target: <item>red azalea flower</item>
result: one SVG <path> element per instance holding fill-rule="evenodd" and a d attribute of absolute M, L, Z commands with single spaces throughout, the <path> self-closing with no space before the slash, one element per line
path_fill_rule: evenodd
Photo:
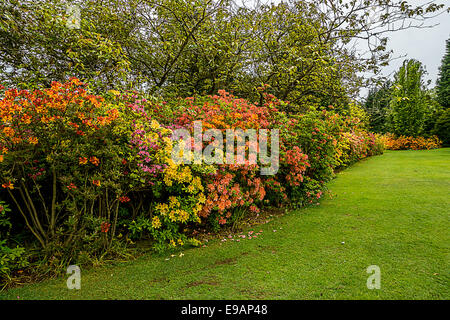
<path fill-rule="evenodd" d="M 77 186 L 73 183 L 71 183 L 66 187 L 70 190 L 77 189 Z"/>
<path fill-rule="evenodd" d="M 101 231 L 102 233 L 106 233 L 108 232 L 111 225 L 111 224 L 106 222 L 102 222 L 101 227 Z"/>
<path fill-rule="evenodd" d="M 119 200 L 121 203 L 125 203 L 130 201 L 130 198 L 126 196 L 123 196 L 119 198 Z"/>

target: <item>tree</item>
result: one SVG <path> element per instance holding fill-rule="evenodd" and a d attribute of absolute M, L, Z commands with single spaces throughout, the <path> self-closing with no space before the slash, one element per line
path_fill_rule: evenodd
<path fill-rule="evenodd" d="M 442 107 L 446 108 L 450 108 L 450 38 L 446 42 L 446 52 L 442 60 L 442 63 L 439 69 L 439 74 L 436 88 L 437 92 L 438 100 Z"/>
<path fill-rule="evenodd" d="M 425 118 L 422 135 L 426 137 L 431 137 L 429 136 L 435 135 L 435 125 L 438 120 L 442 115 L 444 110 L 437 100 L 436 88 L 425 90 L 425 99 L 426 111 Z"/>
<path fill-rule="evenodd" d="M 414 136 L 422 135 L 427 113 L 427 97 L 423 77 L 426 72 L 421 62 L 412 59 L 410 60 L 405 60 L 403 64 L 394 76 L 394 81 L 392 91 L 392 96 L 390 104 L 389 119 L 389 125 L 392 133 L 399 135 Z"/>
<path fill-rule="evenodd" d="M 291 102 L 292 111 L 299 111 L 294 105 L 346 105 L 356 94 L 363 80 L 359 75 L 366 71 L 375 71 L 389 61 L 391 55 L 386 49 L 386 32 L 413 27 L 422 27 L 427 19 L 443 10 L 444 6 L 432 2 L 415 8 L 402 0 L 334 0 L 286 1 L 276 4 L 261 1 L 205 0 L 88 0 L 84 1 L 62 0 L 3 0 L 0 5 L 0 81 L 18 84 L 24 80 L 47 84 L 52 81 L 74 76 L 108 87 L 123 85 L 146 91 L 154 95 L 185 96 L 213 93 L 223 88 L 253 101 L 261 101 L 261 93 L 256 89 L 263 84 L 269 84 L 271 93 Z M 81 10 L 81 28 L 74 30 L 66 28 L 67 18 L 65 7 L 75 3 Z M 367 55 L 360 55 L 350 44 L 356 40 L 368 41 Z"/>
<path fill-rule="evenodd" d="M 443 142 L 444 146 L 450 146 L 450 108 L 446 108 L 441 114 L 441 115 L 436 121 L 433 133 L 437 135 Z"/>
<path fill-rule="evenodd" d="M 94 81 L 102 87 L 111 87 L 123 77 L 128 68 L 129 63 L 120 45 L 116 42 L 98 32 L 94 23 L 88 19 L 89 15 L 81 15 L 80 28 L 68 28 L 68 18 L 76 19 L 68 15 L 67 2 L 63 1 L 50 2 L 41 0 L 37 1 L 21 0 L 4 0 L 0 4 L 0 82 L 21 87 L 37 85 L 49 86 L 52 81 L 63 81 L 73 75 L 88 81 Z"/>
<path fill-rule="evenodd" d="M 386 133 L 386 128 L 387 116 L 389 109 L 391 97 L 391 92 L 392 82 L 388 80 L 380 86 L 375 87 L 370 89 L 367 97 L 364 104 L 364 109 L 368 114 L 369 118 L 370 130 L 377 133 Z"/>

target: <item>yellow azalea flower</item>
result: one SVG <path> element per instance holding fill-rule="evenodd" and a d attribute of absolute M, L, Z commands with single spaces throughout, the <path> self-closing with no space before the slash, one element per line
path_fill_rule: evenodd
<path fill-rule="evenodd" d="M 191 185 L 188 185 L 187 190 L 187 192 L 191 193 L 195 193 L 196 190 L 194 185 L 193 184 L 189 184 Z"/>
<path fill-rule="evenodd" d="M 182 246 L 184 243 L 182 240 L 183 239 L 179 239 L 178 238 L 177 243 Z"/>
<path fill-rule="evenodd" d="M 160 126 L 159 123 L 155 120 L 152 120 L 151 123 L 150 127 L 153 129 L 157 129 L 161 127 Z"/>
<path fill-rule="evenodd" d="M 161 227 L 161 222 L 157 216 L 154 216 L 152 220 L 152 227 L 156 229 L 159 229 L 157 228 Z"/>
<path fill-rule="evenodd" d="M 168 153 L 171 153 L 173 147 L 173 143 L 171 139 L 167 137 L 162 138 L 163 142 L 166 146 Z M 169 132 L 171 132 L 170 129 Z"/>
<path fill-rule="evenodd" d="M 160 214 L 164 216 L 165 215 L 169 212 L 169 208 L 167 204 L 163 203 L 165 204 L 160 203 L 156 205 L 156 210 L 160 212 Z"/>
<path fill-rule="evenodd" d="M 206 198 L 204 194 L 202 193 L 199 195 L 198 202 L 204 204 L 206 202 Z"/>
<path fill-rule="evenodd" d="M 178 210 L 171 210 L 169 214 L 169 217 L 170 221 L 175 222 L 177 221 L 177 214 Z"/>
<path fill-rule="evenodd" d="M 172 130 L 166 128 L 162 128 L 161 132 L 166 135 L 171 134 L 172 132 Z M 165 139 L 164 137 L 163 140 Z M 171 141 L 170 138 L 169 140 Z"/>
<path fill-rule="evenodd" d="M 176 244 L 174 240 L 170 240 L 170 245 L 172 245 L 172 246 L 176 247 Z"/>
<path fill-rule="evenodd" d="M 198 176 L 193 178 L 192 183 L 197 190 L 203 191 L 204 189 L 202 184 L 201 181 L 200 176 L 199 178 Z"/>
<path fill-rule="evenodd" d="M 181 175 L 182 179 L 183 179 L 182 181 L 188 182 L 192 180 L 192 176 L 190 168 L 186 166 L 187 167 L 184 167 L 182 172 Z"/>
<path fill-rule="evenodd" d="M 183 210 L 180 210 L 178 211 L 179 221 L 184 222 L 186 222 L 189 218 L 189 213 Z"/>
<path fill-rule="evenodd" d="M 193 211 L 196 215 L 197 214 L 202 210 L 203 206 L 201 204 L 197 204 L 193 209 Z"/>
<path fill-rule="evenodd" d="M 180 206 L 180 204 L 176 197 L 172 196 L 170 196 L 169 199 L 169 208 L 176 208 Z"/>
<path fill-rule="evenodd" d="M 116 96 L 120 95 L 120 92 L 116 90 L 109 90 L 108 92 Z"/>
<path fill-rule="evenodd" d="M 172 186 L 172 181 L 170 180 L 166 177 L 165 176 L 164 181 L 167 186 Z"/>

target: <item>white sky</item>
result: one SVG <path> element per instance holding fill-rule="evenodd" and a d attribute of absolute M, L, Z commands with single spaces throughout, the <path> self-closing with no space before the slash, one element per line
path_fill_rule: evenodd
<path fill-rule="evenodd" d="M 445 13 L 428 21 L 430 25 L 439 24 L 431 28 L 421 29 L 411 29 L 390 33 L 389 37 L 388 48 L 394 50 L 394 56 L 408 55 L 404 58 L 392 61 L 389 66 L 384 68 L 384 74 L 388 75 L 399 68 L 405 58 L 419 60 L 424 64 L 428 72 L 427 79 L 433 80 L 429 87 L 434 87 L 438 74 L 438 69 L 441 64 L 442 59 L 445 53 L 445 46 L 446 40 L 450 38 L 450 14 Z M 409 1 L 413 4 L 421 2 L 419 1 Z M 444 0 L 443 3 L 449 0 Z"/>

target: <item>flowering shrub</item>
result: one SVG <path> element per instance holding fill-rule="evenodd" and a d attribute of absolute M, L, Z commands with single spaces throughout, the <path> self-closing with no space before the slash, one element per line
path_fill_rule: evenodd
<path fill-rule="evenodd" d="M 98 224 L 103 220 L 110 220 L 111 209 L 115 201 L 114 196 L 105 198 L 105 191 L 116 184 L 121 175 L 118 158 L 122 147 L 114 134 L 114 125 L 118 118 L 118 109 L 103 103 L 105 99 L 89 94 L 78 80 L 74 79 L 66 84 L 53 83 L 51 88 L 31 92 L 27 91 L 7 90 L 0 102 L 1 131 L 0 142 L 2 166 L 0 176 L 3 188 L 7 191 L 17 210 L 22 216 L 27 226 L 43 247 L 48 248 L 49 244 L 70 242 L 74 241 L 76 231 L 81 227 L 80 222 L 88 212 L 93 210 L 95 201 L 100 198 L 104 199 L 99 205 Z"/>
<path fill-rule="evenodd" d="M 223 91 L 214 96 L 180 99 L 166 103 L 153 99 L 148 100 L 135 93 L 122 93 L 112 90 L 102 96 L 91 95 L 87 87 L 75 78 L 63 84 L 54 82 L 50 88 L 32 91 L 5 90 L 0 101 L 0 181 L 3 191 L 13 202 L 13 210 L 20 213 L 27 227 L 47 253 L 63 251 L 62 255 L 76 257 L 81 250 L 91 255 L 99 254 L 110 248 L 119 234 L 125 233 L 133 239 L 149 235 L 155 242 L 155 248 L 159 250 L 189 243 L 197 245 L 198 241 L 187 236 L 185 229 L 194 230 L 204 223 L 215 229 L 235 223 L 247 213 L 259 213 L 266 205 L 305 205 L 315 203 L 323 196 L 326 182 L 332 178 L 335 170 L 365 157 L 382 152 L 375 136 L 365 131 L 358 115 L 342 116 L 334 112 L 331 106 L 322 110 L 311 109 L 303 114 L 291 115 L 283 112 L 287 104 L 266 93 L 261 105 L 254 104 Z M 177 163 L 172 158 L 172 153 L 183 141 L 174 140 L 173 129 L 185 128 L 194 133 L 194 121 L 202 121 L 203 131 L 210 129 L 278 129 L 280 137 L 278 173 L 274 175 L 260 175 L 261 162 L 252 163 L 194 164 Z M 246 140 L 245 149 L 260 148 Z M 194 145 L 195 137 L 189 141 Z"/>
<path fill-rule="evenodd" d="M 116 233 L 119 208 L 127 205 L 136 194 L 144 193 L 147 200 L 155 202 L 166 200 L 173 189 L 181 197 L 186 186 L 186 193 L 197 195 L 203 189 L 198 179 L 188 178 L 191 169 L 174 165 L 170 161 L 172 147 L 171 130 L 161 126 L 138 105 L 124 103 L 118 92 L 112 92 L 108 98 L 90 95 L 86 87 L 75 78 L 65 84 L 53 83 L 51 88 L 40 91 L 25 91 L 7 90 L 0 102 L 0 123 L 1 177 L 2 187 L 8 194 L 31 232 L 45 249 L 80 247 L 90 241 L 99 252 L 110 246 Z M 165 234 L 165 239 L 171 240 L 177 230 L 164 224 L 165 218 L 159 226 L 155 219 L 154 232 L 169 228 L 171 235 Z M 190 218 L 176 218 L 183 223 L 195 219 L 194 206 L 185 203 Z M 194 190 L 190 189 L 186 184 L 193 182 Z"/>
<path fill-rule="evenodd" d="M 442 145 L 442 143 L 437 136 L 433 136 L 429 138 L 419 137 L 411 137 L 401 136 L 397 137 L 392 134 L 385 134 L 381 139 L 386 149 L 391 150 L 406 150 L 410 149 L 415 150 L 426 150 L 438 148 Z"/>

